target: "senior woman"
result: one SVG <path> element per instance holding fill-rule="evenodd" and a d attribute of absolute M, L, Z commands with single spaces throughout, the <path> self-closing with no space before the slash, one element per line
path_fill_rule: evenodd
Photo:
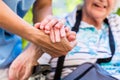
<path fill-rule="evenodd" d="M 119 74 L 120 76 L 120 43 L 119 39 L 120 33 L 120 24 L 119 22 L 120 18 L 119 16 L 115 14 L 111 14 L 111 13 L 114 8 L 116 0 L 84 0 L 84 2 L 82 6 L 77 6 L 72 13 L 69 14 L 65 17 L 67 26 L 69 26 L 72 31 L 73 29 L 76 33 L 77 31 L 77 44 L 75 48 L 74 48 L 66 55 L 64 63 L 64 67 L 62 70 L 62 74 L 61 78 L 63 78 L 76 69 L 77 65 L 79 65 L 85 62 L 95 62 L 96 60 L 96 58 L 105 58 L 110 57 L 112 53 L 110 48 L 109 37 L 109 26 L 110 24 L 110 26 L 113 36 L 115 44 L 115 52 L 110 62 L 103 63 L 99 64 L 114 77 L 120 79 Z M 51 66 L 55 69 L 57 64 L 57 58 L 53 58 L 50 62 Z M 51 80 L 52 80 L 55 73 L 55 70 L 53 70 L 50 74 L 47 75 L 48 79 Z M 104 21 L 107 20 L 109 24 L 108 24 Z M 65 66 L 70 66 L 68 67 Z"/>

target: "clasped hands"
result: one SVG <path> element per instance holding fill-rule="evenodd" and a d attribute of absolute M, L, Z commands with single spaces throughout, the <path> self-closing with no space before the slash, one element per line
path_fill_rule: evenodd
<path fill-rule="evenodd" d="M 49 35 L 50 41 L 51 41 L 50 46 L 49 45 L 49 44 L 44 47 L 42 46 L 36 45 L 32 43 L 30 43 L 29 47 L 24 51 L 14 60 L 9 69 L 9 80 L 29 80 L 27 79 L 31 76 L 32 72 L 33 66 L 37 65 L 37 61 L 40 56 L 41 56 L 43 52 L 48 52 L 48 54 L 49 54 L 53 57 L 58 57 L 64 55 L 66 55 L 68 51 L 66 52 L 60 53 L 59 49 L 61 46 L 62 43 L 63 48 L 66 48 L 66 45 L 70 46 L 69 50 L 70 50 L 74 47 L 76 43 L 75 39 L 76 37 L 76 33 L 71 31 L 70 30 L 68 27 L 65 27 L 64 22 L 64 20 L 59 20 L 52 16 L 47 16 L 44 20 L 39 23 L 36 23 L 34 27 L 40 30 L 47 35 Z M 52 45 L 56 45 L 55 46 L 59 45 L 61 45 L 57 47 L 59 48 L 54 48 Z M 56 49 L 57 50 L 53 50 L 53 49 Z M 51 45 L 51 43 L 53 44 Z M 46 41 L 46 38 L 45 39 Z M 53 48 L 52 50 L 52 48 L 53 47 Z"/>

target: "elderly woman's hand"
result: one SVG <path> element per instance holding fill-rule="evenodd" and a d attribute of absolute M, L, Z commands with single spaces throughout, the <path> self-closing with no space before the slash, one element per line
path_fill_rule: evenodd
<path fill-rule="evenodd" d="M 54 45 L 58 46 L 56 45 L 60 45 L 60 46 L 59 46 L 56 48 L 55 48 L 52 46 L 53 44 L 50 45 L 53 47 L 51 48 L 49 43 L 48 47 L 42 47 L 42 50 L 40 46 L 35 46 L 37 45 L 32 44 L 19 56 L 14 60 L 10 67 L 9 72 L 9 80 L 27 80 L 31 75 L 32 70 L 33 66 L 35 66 L 37 63 L 37 59 L 42 55 L 41 53 L 45 52 L 49 53 L 52 57 L 56 57 L 67 54 L 68 53 L 64 53 L 63 54 L 60 48 L 62 44 L 63 47 L 65 48 L 64 44 L 65 45 L 67 45 L 67 43 L 63 41 L 65 43 L 58 44 L 54 44 Z M 72 48 L 73 46 L 74 48 L 76 41 L 75 43 L 76 34 L 68 29 L 68 28 L 63 26 L 63 24 L 56 19 L 55 21 L 52 17 L 51 21 L 48 21 L 49 25 L 47 28 L 50 28 L 50 30 L 42 29 L 43 31 L 51 36 L 51 40 L 53 40 L 53 42 L 59 42 L 63 39 L 60 38 L 65 38 L 69 41 L 68 42 L 72 43 L 70 44 Z M 36 28 L 41 29 L 41 27 L 45 28 L 46 26 L 46 24 L 43 26 L 40 25 L 46 22 L 45 21 L 46 19 L 41 23 L 36 23 L 35 26 Z M 57 27 L 57 29 L 54 28 Z M 67 51 L 62 51 L 64 52 L 65 52 Z M 60 53 L 59 51 L 60 51 L 61 51 Z"/>
<path fill-rule="evenodd" d="M 51 16 L 48 16 L 48 17 L 44 19 L 41 23 L 36 23 L 34 27 L 35 27 L 41 30 L 45 33 L 49 35 L 52 42 L 56 44 L 51 44 L 55 46 L 53 48 L 48 45 L 49 46 L 48 48 L 44 47 L 46 48 L 43 48 L 44 52 L 46 52 L 50 54 L 50 55 L 54 57 L 58 57 L 62 55 L 66 55 L 68 51 L 69 50 L 71 50 L 76 44 L 76 39 L 75 41 L 76 37 L 76 33 L 72 31 L 67 27 L 64 26 L 63 21 L 57 19 Z M 46 39 L 44 38 L 44 40 L 48 40 Z M 71 48 L 69 47 L 68 46 L 71 46 Z M 65 49 L 62 49 L 63 47 Z M 59 44 L 59 48 L 58 46 Z M 47 49 L 49 48 L 49 50 Z M 67 51 L 65 51 L 66 49 Z M 47 41 L 46 42 L 47 44 Z M 67 48 L 66 46 L 67 45 Z M 62 48 L 61 47 L 62 45 Z"/>
<path fill-rule="evenodd" d="M 65 20 L 61 19 L 63 20 L 58 20 L 58 19 L 50 15 L 51 16 L 47 16 L 40 24 L 40 27 L 39 27 L 42 31 L 43 29 L 45 33 L 50 35 L 50 38 L 53 43 L 58 42 L 60 42 L 62 38 L 66 37 L 68 40 L 69 41 L 74 41 L 76 38 L 76 33 L 67 29 L 69 28 L 67 26 L 66 28 L 64 24 Z"/>
<path fill-rule="evenodd" d="M 43 53 L 41 49 L 39 49 L 41 48 L 33 44 L 29 44 L 31 45 L 29 46 L 28 47 L 25 51 L 22 52 L 24 53 L 22 53 L 14 60 L 9 69 L 9 80 L 29 80 L 27 79 L 31 76 L 32 72 L 34 66 L 38 64 L 37 61 L 38 59 L 42 54 Z"/>

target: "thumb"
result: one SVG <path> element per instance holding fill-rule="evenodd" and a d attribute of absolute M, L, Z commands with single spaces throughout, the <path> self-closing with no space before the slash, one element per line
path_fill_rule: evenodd
<path fill-rule="evenodd" d="M 28 66 L 25 71 L 25 73 L 22 79 L 20 80 L 28 80 L 28 79 L 31 75 L 32 74 L 33 66 L 29 64 L 30 65 L 26 65 Z"/>
<path fill-rule="evenodd" d="M 67 33 L 67 37 L 68 41 L 71 41 L 69 42 L 74 41 L 75 41 L 76 37 L 76 33 L 72 31 L 70 31 Z"/>
<path fill-rule="evenodd" d="M 40 29 L 40 24 L 42 23 L 35 23 L 34 27 L 38 29 Z"/>
<path fill-rule="evenodd" d="M 15 69 L 12 67 L 10 67 L 8 72 L 8 76 L 9 80 L 16 80 L 18 78 L 14 75 L 17 75 L 15 73 Z"/>

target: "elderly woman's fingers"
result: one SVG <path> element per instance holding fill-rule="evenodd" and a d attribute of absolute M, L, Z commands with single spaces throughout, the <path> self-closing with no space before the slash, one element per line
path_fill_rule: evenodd
<path fill-rule="evenodd" d="M 65 27 L 66 35 L 67 40 L 70 42 L 71 47 L 73 47 L 77 44 L 76 37 L 76 33 L 77 32 L 71 31 L 69 27 Z"/>
<path fill-rule="evenodd" d="M 62 20 L 59 20 L 59 21 L 54 27 L 55 38 L 55 42 L 60 42 L 61 40 L 61 38 L 65 37 L 65 33 L 64 24 Z"/>
<path fill-rule="evenodd" d="M 55 37 L 53 27 L 50 32 L 50 38 L 53 44 L 54 42 L 55 44 Z"/>
<path fill-rule="evenodd" d="M 66 34 L 67 33 L 70 32 L 70 28 L 66 26 L 65 29 Z"/>
<path fill-rule="evenodd" d="M 55 28 L 52 28 L 50 32 L 50 38 L 53 43 L 58 42 L 60 42 L 60 33 L 59 29 Z"/>
<path fill-rule="evenodd" d="M 60 19 L 59 21 L 58 19 L 58 22 L 55 26 L 55 28 L 59 28 L 58 29 L 62 28 L 65 22 L 65 20 L 64 19 Z"/>
<path fill-rule="evenodd" d="M 32 66 L 34 65 L 28 64 L 28 66 L 21 80 L 29 80 L 27 79 L 31 76 L 33 68 Z"/>
<path fill-rule="evenodd" d="M 52 28 L 50 32 L 50 38 L 52 42 L 52 43 L 59 42 L 60 42 L 61 38 L 60 36 L 60 32 L 59 29 L 54 28 L 56 29 Z"/>
<path fill-rule="evenodd" d="M 61 39 L 60 34 L 60 30 L 59 29 L 54 27 L 55 40 L 55 42 L 60 42 Z"/>
<path fill-rule="evenodd" d="M 40 24 L 42 23 L 37 23 L 33 25 L 35 26 L 34 27 L 38 29 L 40 28 Z"/>
<path fill-rule="evenodd" d="M 61 38 L 65 37 L 66 36 L 65 27 L 66 26 L 62 26 L 62 28 L 60 30 Z"/>
<path fill-rule="evenodd" d="M 40 25 L 40 29 L 45 30 L 43 31 L 47 34 L 50 34 L 50 38 L 53 43 L 58 42 L 59 42 L 62 40 L 60 39 L 66 36 L 66 32 L 70 32 L 66 30 L 68 29 L 65 30 L 64 25 L 65 20 L 61 19 L 62 20 L 59 20 L 56 18 L 52 16 L 49 16 L 43 20 L 40 24 L 36 24 L 35 26 L 36 26 Z"/>
<path fill-rule="evenodd" d="M 70 40 L 70 42 L 75 40 L 76 38 L 76 34 L 73 30 L 72 32 L 69 27 L 65 27 L 66 36 L 68 40 L 69 42 Z"/>
<path fill-rule="evenodd" d="M 44 29 L 45 33 L 49 32 L 51 28 L 55 28 L 54 27 L 56 23 L 57 25 L 58 19 L 54 18 L 51 19 L 53 20 L 51 20 L 45 25 Z"/>
<path fill-rule="evenodd" d="M 46 24 L 47 24 L 54 18 L 50 15 L 46 17 L 46 19 L 45 17 L 43 21 L 41 21 L 40 29 L 43 30 L 45 28 Z"/>
<path fill-rule="evenodd" d="M 65 31 L 63 22 L 61 20 L 53 19 L 54 20 L 50 20 L 52 21 L 50 22 L 45 26 L 49 26 L 50 29 L 51 27 L 50 33 L 50 37 L 53 43 L 58 42 L 60 42 L 61 38 L 64 37 L 65 37 Z M 46 29 L 45 30 L 46 32 Z"/>
<path fill-rule="evenodd" d="M 76 38 L 76 33 L 72 31 L 69 31 L 71 32 L 67 34 L 67 38 L 69 42 L 70 40 L 70 42 L 75 40 Z"/>
<path fill-rule="evenodd" d="M 59 20 L 59 22 L 55 25 L 55 29 L 58 30 L 59 30 L 59 35 L 57 35 L 61 38 L 62 38 L 66 36 L 64 27 L 65 25 L 64 24 L 64 20 Z"/>

